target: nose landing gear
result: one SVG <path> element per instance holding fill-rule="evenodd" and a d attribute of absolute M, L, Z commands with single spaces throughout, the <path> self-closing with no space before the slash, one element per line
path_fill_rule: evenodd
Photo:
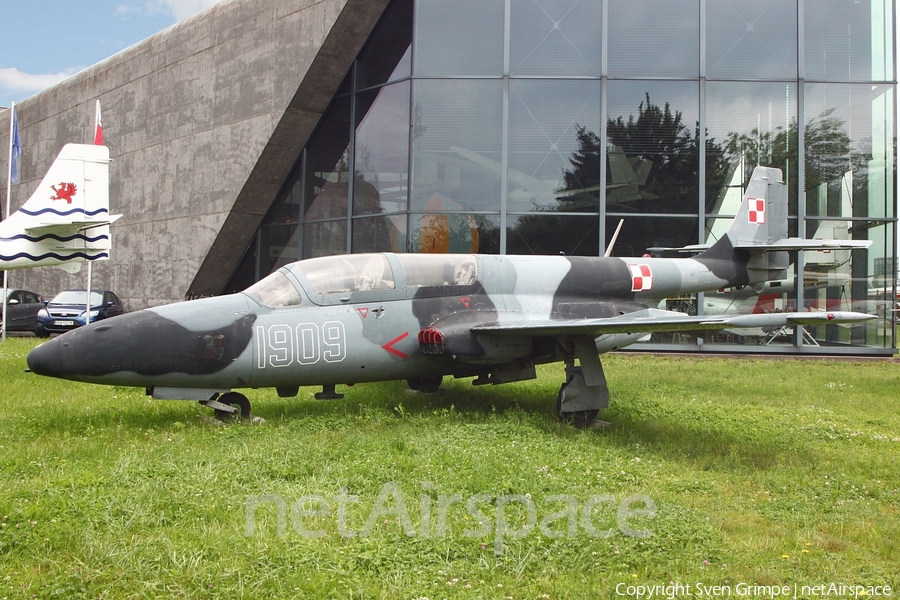
<path fill-rule="evenodd" d="M 156 386 L 146 390 L 147 394 L 158 400 L 188 400 L 195 401 L 214 410 L 216 418 L 221 421 L 239 420 L 246 420 L 251 419 L 251 407 L 248 398 L 242 394 L 227 389 L 217 388 L 185 388 Z"/>
<path fill-rule="evenodd" d="M 224 394 L 219 398 L 207 401 L 205 405 L 214 409 L 216 419 L 220 421 L 227 422 L 235 420 L 245 420 L 250 419 L 251 407 L 248 398 L 242 394 L 235 392 L 229 392 Z"/>

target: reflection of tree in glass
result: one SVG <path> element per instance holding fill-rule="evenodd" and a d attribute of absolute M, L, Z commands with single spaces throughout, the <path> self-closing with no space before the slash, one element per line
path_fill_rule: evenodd
<path fill-rule="evenodd" d="M 489 254 L 498 254 L 500 251 L 500 228 L 492 221 L 488 218 L 477 216 L 479 245 L 478 253 Z"/>
<path fill-rule="evenodd" d="M 645 100 L 638 105 L 637 115 L 607 120 L 607 164 L 601 168 L 600 157 L 601 139 L 596 133 L 582 126 L 575 125 L 578 148 L 569 159 L 571 167 L 563 173 L 564 193 L 552 211 L 561 212 L 599 211 L 599 178 L 602 172 L 607 180 L 607 212 L 662 213 L 696 213 L 698 196 L 699 133 L 696 127 L 692 130 L 684 124 L 682 113 L 672 109 L 668 103 L 661 107 L 652 103 L 649 94 L 645 94 Z M 555 253 L 578 242 L 576 252 L 580 254 L 598 254 L 597 217 L 550 219 L 543 216 L 523 216 L 511 230 L 509 253 L 518 250 L 530 253 L 537 248 L 550 249 Z M 640 239 L 633 238 L 628 241 L 639 250 L 655 245 L 658 239 L 685 239 L 692 244 L 696 238 L 685 234 L 683 221 L 671 221 Z M 727 171 L 722 150 L 710 139 L 707 147 L 707 181 L 718 189 L 724 185 Z M 630 162 L 629 170 L 640 164 L 650 171 L 641 176 L 634 172 L 630 180 L 618 181 L 610 170 L 609 157 L 614 152 Z"/>
<path fill-rule="evenodd" d="M 693 132 L 683 121 L 682 112 L 672 109 L 668 103 L 661 107 L 652 103 L 647 92 L 644 101 L 639 104 L 637 117 L 629 115 L 627 121 L 622 116 L 607 121 L 607 135 L 608 143 L 620 149 L 628 157 L 650 161 L 653 165 L 648 178 L 642 187 L 645 194 L 632 209 L 642 213 L 665 212 L 695 213 L 698 195 L 699 147 L 699 136 L 695 125 Z"/>
<path fill-rule="evenodd" d="M 427 131 L 428 127 L 423 124 L 421 103 L 415 103 L 413 108 L 412 129 L 412 139 L 416 140 L 422 136 Z"/>
<path fill-rule="evenodd" d="M 600 143 L 600 139 L 597 134 L 583 126 L 575 124 L 578 148 L 569 159 L 573 169 L 564 171 L 563 178 L 564 190 L 573 192 L 558 198 L 560 205 L 557 210 L 564 211 L 570 211 L 583 210 L 589 207 L 596 211 L 599 206 Z"/>
<path fill-rule="evenodd" d="M 563 172 L 564 187 L 555 207 L 544 209 L 550 213 L 599 211 L 599 173 L 605 173 L 607 188 L 607 212 L 664 213 L 695 213 L 699 189 L 699 125 L 691 130 L 683 121 L 682 112 L 672 109 L 668 103 L 661 107 L 652 103 L 648 93 L 635 115 L 607 120 L 607 156 L 619 151 L 633 164 L 644 160 L 653 164 L 644 184 L 631 186 L 638 194 L 618 194 L 610 171 L 609 158 L 602 171 L 600 163 L 600 136 L 585 127 L 576 125 L 578 148 L 569 159 L 572 168 Z M 730 132 L 723 143 L 706 136 L 706 207 L 710 212 L 725 191 L 736 167 L 743 158 L 744 187 L 756 165 L 781 168 L 787 182 L 797 181 L 798 126 L 795 118 L 789 127 L 762 132 L 755 128 L 748 133 Z M 855 195 L 859 199 L 866 189 L 867 165 L 871 159 L 871 144 L 861 143 L 859 150 L 854 151 L 843 120 L 833 115 L 835 109 L 828 109 L 806 123 L 805 130 L 805 173 L 807 190 L 826 182 L 831 187 L 840 185 L 844 174 L 852 169 Z M 548 215 L 521 216 L 510 230 L 507 253 L 556 253 L 566 248 L 579 254 L 596 254 L 598 250 L 596 216 L 552 218 Z M 696 232 L 685 232 L 683 220 L 661 220 L 652 227 L 634 228 L 626 241 L 636 250 L 656 245 L 659 239 L 695 241 Z M 794 195 L 794 190 L 789 184 L 789 194 Z"/>
<path fill-rule="evenodd" d="M 805 145 L 805 177 L 807 190 L 824 183 L 839 181 L 844 173 L 852 169 L 857 173 L 861 172 L 871 157 L 868 152 L 853 153 L 849 135 L 845 131 L 845 121 L 832 115 L 836 110 L 832 108 L 824 111 L 815 118 L 808 121 L 804 129 Z M 726 142 L 726 150 L 735 162 L 743 157 L 745 164 L 745 179 L 748 181 L 754 167 L 759 165 L 776 167 L 787 173 L 796 173 L 796 161 L 798 142 L 798 131 L 797 120 L 793 119 L 788 129 L 779 126 L 772 132 L 761 132 L 755 128 L 747 134 L 729 133 Z"/>
<path fill-rule="evenodd" d="M 599 226 L 597 214 L 582 216 L 566 216 L 554 214 L 549 210 L 543 215 L 521 216 L 510 229 L 507 241 L 507 254 L 542 255 L 553 255 L 557 254 L 595 256 L 599 255 Z"/>

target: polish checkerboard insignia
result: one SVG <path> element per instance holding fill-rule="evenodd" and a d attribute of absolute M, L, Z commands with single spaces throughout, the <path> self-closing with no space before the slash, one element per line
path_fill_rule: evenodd
<path fill-rule="evenodd" d="M 631 291 L 636 292 L 651 290 L 653 281 L 652 272 L 648 264 L 629 264 L 628 267 L 631 274 L 632 286 Z"/>
<path fill-rule="evenodd" d="M 763 198 L 756 198 L 748 197 L 749 209 L 749 223 L 754 224 L 765 224 L 766 220 L 765 210 L 766 200 Z"/>

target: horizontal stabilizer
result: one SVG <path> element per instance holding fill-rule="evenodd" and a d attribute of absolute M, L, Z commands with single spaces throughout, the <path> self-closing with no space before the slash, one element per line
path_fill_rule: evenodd
<path fill-rule="evenodd" d="M 785 238 L 769 244 L 754 243 L 736 244 L 732 247 L 742 249 L 748 249 L 773 252 L 778 251 L 794 251 L 798 250 L 811 251 L 842 250 L 865 249 L 870 247 L 874 243 L 870 240 L 811 239 L 795 238 Z M 667 247 L 656 247 L 648 248 L 648 252 L 665 252 L 698 253 L 708 250 L 711 246 L 704 244 L 696 244 L 677 248 Z"/>
<path fill-rule="evenodd" d="M 812 239 L 792 238 L 786 238 L 774 242 L 770 244 L 752 244 L 744 246 L 740 245 L 734 247 L 739 248 L 749 248 L 766 251 L 823 250 L 841 250 L 864 249 L 869 248 L 874 241 L 867 240 Z"/>
<path fill-rule="evenodd" d="M 518 336 L 548 337 L 567 336 L 586 336 L 597 337 L 607 334 L 622 334 L 711 330 L 712 331 L 727 328 L 771 328 L 802 325 L 856 324 L 874 319 L 872 315 L 846 311 L 773 313 L 758 314 L 693 316 L 682 313 L 657 309 L 647 309 L 615 317 L 594 319 L 549 320 L 520 321 L 479 325 L 472 328 L 475 333 Z"/>
<path fill-rule="evenodd" d="M 38 222 L 31 224 L 25 224 L 25 232 L 33 235 L 52 231 L 56 232 L 73 231 L 82 231 L 102 226 L 107 226 L 117 221 L 123 215 L 107 215 L 103 214 L 94 219 L 67 220 L 62 217 L 56 220 L 44 219 Z"/>

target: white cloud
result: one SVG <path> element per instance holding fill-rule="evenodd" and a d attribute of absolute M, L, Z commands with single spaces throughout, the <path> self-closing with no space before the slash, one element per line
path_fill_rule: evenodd
<path fill-rule="evenodd" d="M 22 72 L 13 67 L 11 68 L 0 68 L 0 86 L 13 91 L 25 93 L 32 93 L 37 92 L 55 84 L 70 76 L 81 69 L 81 67 L 75 67 L 69 68 L 61 72 L 50 74 L 31 74 Z"/>

